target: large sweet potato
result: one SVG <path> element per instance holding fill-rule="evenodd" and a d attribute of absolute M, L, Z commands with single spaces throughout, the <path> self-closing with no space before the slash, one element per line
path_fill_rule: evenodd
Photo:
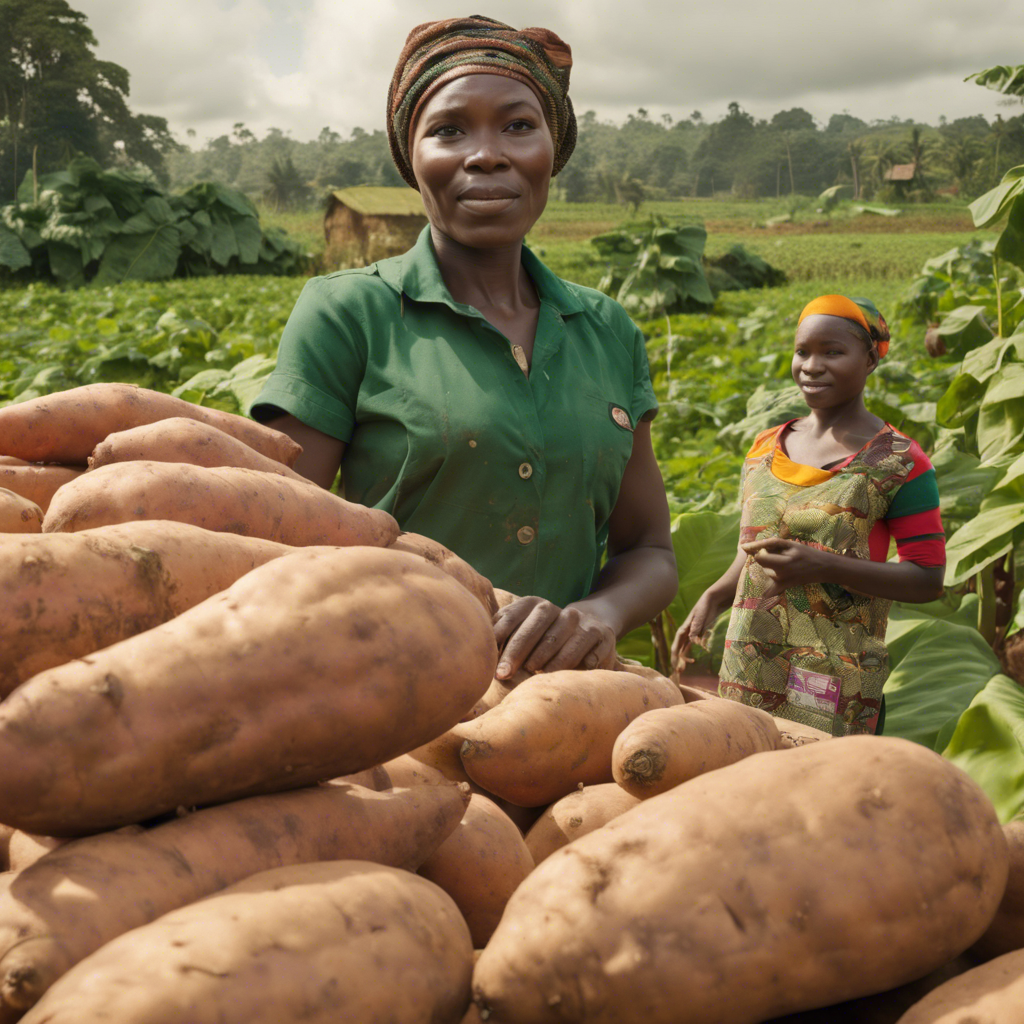
<path fill-rule="evenodd" d="M 460 582 L 476 596 L 489 614 L 496 614 L 498 607 L 494 590 L 490 582 L 459 556 L 440 543 L 429 538 L 415 533 L 403 533 L 389 545 L 393 549 L 420 555 Z"/>
<path fill-rule="evenodd" d="M 211 468 L 172 463 L 132 462 L 109 465 L 85 474 L 61 488 L 52 501 L 43 524 L 43 532 L 75 532 L 119 523 L 158 519 L 182 522 L 216 531 L 262 538 L 296 546 L 325 545 L 360 545 L 387 546 L 398 534 L 397 522 L 386 512 L 351 503 L 311 483 L 259 471 L 232 467 Z"/>
<path fill-rule="evenodd" d="M 617 738 L 612 755 L 612 772 L 616 782 L 634 796 L 644 799 L 666 791 L 696 776 L 736 762 L 755 753 L 777 749 L 780 741 L 774 718 L 767 712 L 725 699 L 709 699 L 646 712 L 629 724 Z"/>
<path fill-rule="evenodd" d="M 1024 950 L 1016 950 L 966 972 L 938 987 L 899 1018 L 898 1024 L 1019 1024 L 1024 1017 Z"/>
<path fill-rule="evenodd" d="M 358 859 L 414 870 L 454 831 L 470 799 L 467 786 L 424 786 L 378 792 L 345 783 L 329 783 L 322 786 L 244 800 L 196 812 L 144 831 L 113 832 L 72 841 L 24 870 L 0 896 L 0 1013 L 26 1010 L 73 965 L 118 936 L 258 872 L 291 864 L 340 859 Z"/>
<path fill-rule="evenodd" d="M 989 959 L 1019 949 L 1024 949 L 1024 818 L 1017 818 L 1002 827 L 1009 849 L 1009 872 L 1006 888 L 996 914 L 990 926 L 977 942 L 973 950 L 976 955 Z"/>
<path fill-rule="evenodd" d="M 176 911 L 116 939 L 66 973 L 24 1019 L 25 1024 L 257 1024 L 365 1022 L 396 1024 L 458 1024 L 467 1006 L 473 953 L 468 930 L 452 900 L 434 884 L 410 872 L 358 861 L 337 861 L 265 871 L 206 899 Z"/>
<path fill-rule="evenodd" d="M 922 746 L 894 738 L 854 737 L 754 755 L 652 798 L 547 858 L 515 892 L 474 974 L 475 997 L 491 1024 L 645 1021 L 649 1024 L 748 1024 L 896 987 L 943 965 L 976 940 L 993 916 L 1007 879 L 1007 847 L 994 810 L 982 790 L 959 769 Z"/>
<path fill-rule="evenodd" d="M 0 547 L 0 696 L 7 696 L 16 686 L 38 672 L 84 656 L 160 624 L 221 591 L 255 567 L 295 549 L 270 541 L 214 532 L 175 522 L 142 521 L 71 534 L 49 534 L 7 538 Z"/>
<path fill-rule="evenodd" d="M 253 469 L 301 480 L 306 480 L 283 463 L 263 455 L 248 445 L 218 428 L 191 418 L 174 417 L 112 433 L 96 446 L 87 459 L 90 471 L 109 464 L 136 461 L 183 463 L 207 467 L 233 467 Z"/>
<path fill-rule="evenodd" d="M 13 459 L 0 460 L 0 487 L 10 490 L 38 506 L 45 515 L 53 495 L 60 487 L 74 479 L 84 471 L 80 468 L 52 465 L 35 464 Z"/>
<path fill-rule="evenodd" d="M 637 805 L 641 801 L 614 783 L 605 783 L 584 787 L 562 798 L 547 808 L 526 834 L 525 843 L 537 865 L 557 850 L 581 837 L 594 831 Z"/>
<path fill-rule="evenodd" d="M 684 702 L 677 688 L 671 682 L 646 680 L 628 673 L 604 670 L 577 671 L 571 670 L 536 675 L 520 683 L 495 707 L 471 721 L 460 723 L 453 731 L 464 740 L 459 752 L 469 778 L 489 792 L 520 806 L 533 807 L 549 804 L 575 789 L 581 783 L 588 785 L 612 781 L 611 754 L 616 738 L 630 721 L 651 708 L 672 706 Z"/>
<path fill-rule="evenodd" d="M 194 806 L 297 787 L 371 767 L 411 749 L 453 725 L 474 704 L 493 677 L 497 654 L 491 621 L 471 593 L 424 559 L 384 549 L 359 547 L 293 552 L 257 568 L 226 590 L 156 628 L 84 658 L 35 675 L 0 704 L 0 821 L 43 835 L 79 835 L 147 819 L 180 806 Z"/>
<path fill-rule="evenodd" d="M 0 410 L 0 448 L 5 454 L 29 461 L 85 466 L 94 448 L 109 435 L 141 425 L 175 417 L 191 418 L 218 428 L 272 459 L 292 467 L 303 449 L 287 435 L 241 416 L 195 405 L 175 397 L 128 384 L 104 383 L 76 388 L 5 407 Z"/>
<path fill-rule="evenodd" d="M 10 490 L 0 487 L 0 534 L 37 534 L 41 532 L 44 516 L 38 505 Z"/>
<path fill-rule="evenodd" d="M 474 947 L 482 950 L 494 931 L 510 896 L 535 866 L 517 825 L 494 803 L 480 794 L 472 794 L 465 814 L 454 830 L 422 864 L 418 873 L 440 886 L 455 902 L 469 927 Z"/>

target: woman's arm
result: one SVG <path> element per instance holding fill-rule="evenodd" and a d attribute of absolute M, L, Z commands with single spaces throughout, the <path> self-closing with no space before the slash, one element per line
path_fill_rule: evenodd
<path fill-rule="evenodd" d="M 678 630 L 673 641 L 671 652 L 671 662 L 674 667 L 686 656 L 691 644 L 695 642 L 700 645 L 702 636 L 713 623 L 725 606 L 733 601 L 743 567 L 748 557 L 746 552 L 740 549 L 726 572 L 701 595 Z"/>
<path fill-rule="evenodd" d="M 296 472 L 324 488 L 329 489 L 333 484 L 345 450 L 345 443 L 307 425 L 291 414 L 286 414 L 269 421 L 266 425 L 286 434 L 302 446 L 303 450 L 294 467 Z"/>
<path fill-rule="evenodd" d="M 608 559 L 591 594 L 561 609 L 540 597 L 523 597 L 506 607 L 495 617 L 495 632 L 499 645 L 506 643 L 497 671 L 498 678 L 508 678 L 522 666 L 532 672 L 610 665 L 614 660 L 616 639 L 653 617 L 669 605 L 676 593 L 678 578 L 670 531 L 670 519 L 662 476 L 653 452 L 649 422 L 641 421 L 635 429 L 632 449 L 609 525 Z"/>
<path fill-rule="evenodd" d="M 862 594 L 911 603 L 925 603 L 939 598 L 943 591 L 944 570 L 940 567 L 919 565 L 911 561 L 893 562 L 876 562 L 820 550 L 799 542 L 775 537 L 745 544 L 741 547 L 762 565 L 772 581 L 764 596 L 779 594 L 788 588 L 811 583 L 832 583 Z"/>

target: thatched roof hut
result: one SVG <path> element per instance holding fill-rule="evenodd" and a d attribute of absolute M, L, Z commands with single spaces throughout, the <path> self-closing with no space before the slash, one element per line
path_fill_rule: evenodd
<path fill-rule="evenodd" d="M 911 163 L 907 164 L 895 164 L 884 172 L 884 180 L 896 182 L 906 182 L 913 181 L 917 176 L 917 167 L 916 163 Z"/>
<path fill-rule="evenodd" d="M 407 187 L 359 186 L 332 191 L 328 196 L 324 219 L 327 262 L 346 266 L 363 265 L 406 251 L 413 243 L 427 220 L 419 192 Z"/>

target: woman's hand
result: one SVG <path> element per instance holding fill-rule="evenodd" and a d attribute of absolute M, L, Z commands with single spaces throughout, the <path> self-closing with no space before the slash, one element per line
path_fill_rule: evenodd
<path fill-rule="evenodd" d="M 549 672 L 576 668 L 589 669 L 610 667 L 614 663 L 616 636 L 612 627 L 587 610 L 570 605 L 563 609 L 539 596 L 519 598 L 498 612 L 494 619 L 494 630 L 499 649 L 504 645 L 496 673 L 498 679 L 508 679 L 521 667 L 531 672 Z"/>
<path fill-rule="evenodd" d="M 763 569 L 770 582 L 764 596 L 771 597 L 779 595 L 789 588 L 828 580 L 835 569 L 835 559 L 844 557 L 820 550 L 798 541 L 775 537 L 741 544 L 742 550 L 753 557 Z"/>
<path fill-rule="evenodd" d="M 685 671 L 685 664 L 694 661 L 689 656 L 689 650 L 692 644 L 705 647 L 704 635 L 712 625 L 729 599 L 726 595 L 710 587 L 704 592 L 690 611 L 687 617 L 677 631 L 671 649 L 671 665 L 680 673 Z"/>

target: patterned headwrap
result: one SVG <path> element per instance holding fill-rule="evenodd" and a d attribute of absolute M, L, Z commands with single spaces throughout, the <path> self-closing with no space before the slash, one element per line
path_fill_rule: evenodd
<path fill-rule="evenodd" d="M 553 176 L 561 170 L 575 147 L 577 133 L 576 118 L 567 93 L 572 62 L 571 49 L 554 33 L 544 28 L 527 28 L 520 31 L 492 19 L 480 15 L 424 23 L 411 31 L 400 56 L 388 91 L 388 134 L 393 160 L 406 183 L 418 189 L 412 169 L 409 147 L 417 114 L 431 94 L 447 82 L 464 75 L 484 73 L 515 79 L 529 86 L 539 97 L 554 144 Z"/>
<path fill-rule="evenodd" d="M 837 316 L 857 323 L 867 332 L 877 351 L 879 358 L 884 358 L 889 351 L 890 334 L 885 319 L 871 300 L 860 298 L 849 298 L 845 296 L 832 294 L 820 296 L 806 305 L 799 316 L 798 324 L 803 322 L 806 317 L 818 314 Z"/>

